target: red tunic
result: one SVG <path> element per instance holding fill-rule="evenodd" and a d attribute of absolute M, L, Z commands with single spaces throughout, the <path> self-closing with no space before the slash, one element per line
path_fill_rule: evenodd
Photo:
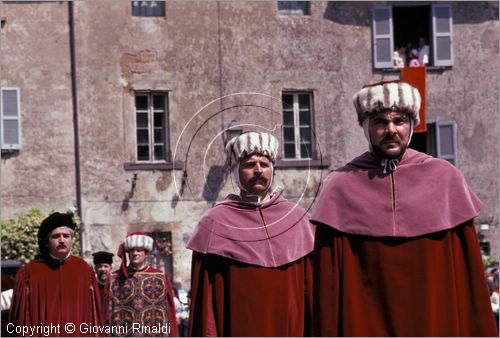
<path fill-rule="evenodd" d="M 478 242 L 472 222 L 451 229 L 415 238 L 382 238 L 376 239 L 365 236 L 346 234 L 325 226 L 317 226 L 315 256 L 314 305 L 313 334 L 319 336 L 499 336 L 489 301 Z"/>
<path fill-rule="evenodd" d="M 39 325 L 60 325 L 58 332 L 55 330 L 51 331 L 50 336 L 86 336 L 90 334 L 84 330 L 89 326 L 102 325 L 100 298 L 94 271 L 84 260 L 75 256 L 70 256 L 61 263 L 51 258 L 35 260 L 20 268 L 16 276 L 16 282 L 10 315 L 10 322 L 18 326 L 26 326 L 35 327 Z M 75 325 L 75 332 L 66 331 L 64 326 L 67 322 Z M 38 332 L 38 336 L 42 336 L 43 332 Z M 83 324 L 83 332 L 79 330 Z"/>
<path fill-rule="evenodd" d="M 250 265 L 232 260 L 220 256 L 193 252 L 190 324 L 189 325 L 189 336 L 303 336 L 310 332 L 310 305 L 312 278 L 311 260 L 309 256 L 279 268 L 269 268 Z"/>

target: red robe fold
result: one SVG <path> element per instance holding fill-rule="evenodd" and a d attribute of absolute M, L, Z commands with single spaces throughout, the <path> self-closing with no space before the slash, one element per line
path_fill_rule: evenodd
<path fill-rule="evenodd" d="M 269 268 L 249 265 L 215 255 L 194 252 L 192 267 L 191 307 L 189 323 L 189 336 L 302 336 L 310 334 L 310 328 L 312 269 L 310 255 L 290 264 L 277 268 Z"/>
<path fill-rule="evenodd" d="M 318 226 L 316 232 L 313 333 L 318 336 L 499 336 L 491 307 L 478 243 L 472 221 L 452 229 L 414 238 L 378 238 L 342 233 L 327 226 Z"/>
<path fill-rule="evenodd" d="M 70 256 L 61 263 L 51 258 L 35 260 L 20 268 L 17 274 L 9 321 L 15 325 L 34 327 L 41 325 L 60 325 L 59 332 L 51 331 L 50 336 L 83 336 L 96 335 L 80 330 L 80 324 L 85 325 L 84 330 L 89 326 L 102 325 L 100 297 L 94 271 L 85 261 L 78 257 Z M 66 332 L 64 326 L 67 322 L 75 325 L 75 332 Z M 39 332 L 34 336 L 42 336 L 44 332 Z"/>

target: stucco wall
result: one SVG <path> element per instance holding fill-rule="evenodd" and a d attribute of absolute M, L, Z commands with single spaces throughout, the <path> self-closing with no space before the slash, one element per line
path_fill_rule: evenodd
<path fill-rule="evenodd" d="M 311 2 L 311 16 L 278 14 L 275 2 L 166 2 L 166 18 L 131 17 L 130 2 L 74 2 L 82 188 L 82 217 L 85 225 L 84 254 L 103 249 L 115 252 L 127 231 L 172 231 L 174 279 L 188 288 L 190 269 L 190 252 L 184 248 L 188 238 L 203 213 L 216 202 L 235 189 L 224 163 L 222 132 L 232 119 L 270 129 L 281 123 L 279 98 L 282 90 L 308 90 L 314 93 L 315 133 L 323 160 L 334 169 L 368 149 L 362 131 L 357 124 L 351 97 L 363 84 L 400 77 L 398 73 L 374 71 L 372 61 L 371 2 Z M 68 9 L 66 3 L 2 3 L 2 16 L 7 20 L 1 32 L 2 86 L 20 86 L 22 94 L 23 149 L 18 153 L 2 159 L 2 217 L 9 217 L 34 205 L 64 211 L 75 197 L 75 186 L 69 46 Z M 427 72 L 427 122 L 454 121 L 458 128 L 458 167 L 485 204 L 477 223 L 490 223 L 494 257 L 498 256 L 498 114 L 499 35 L 497 3 L 457 2 L 453 4 L 453 30 L 454 64 L 451 69 Z M 168 90 L 170 143 L 173 159 L 187 165 L 187 184 L 183 195 L 179 196 L 183 172 L 179 170 L 125 170 L 124 164 L 134 162 L 135 146 L 134 90 Z M 328 170 L 288 168 L 277 169 L 275 183 L 284 189 L 285 195 L 305 207 L 309 206 Z"/>

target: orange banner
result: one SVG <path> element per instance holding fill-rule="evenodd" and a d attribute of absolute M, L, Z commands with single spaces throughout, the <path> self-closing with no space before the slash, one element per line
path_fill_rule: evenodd
<path fill-rule="evenodd" d="M 422 99 L 420 111 L 419 110 L 420 124 L 414 130 L 415 133 L 427 131 L 426 122 L 426 68 L 424 65 L 419 67 L 407 67 L 401 68 L 401 80 L 410 84 L 418 89 L 420 93 Z"/>

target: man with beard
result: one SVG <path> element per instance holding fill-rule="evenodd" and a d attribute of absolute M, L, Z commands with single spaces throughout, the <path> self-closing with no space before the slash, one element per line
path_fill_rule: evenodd
<path fill-rule="evenodd" d="M 309 333 L 310 319 L 310 290 L 312 274 L 309 255 L 313 248 L 314 227 L 310 224 L 307 212 L 295 203 L 289 202 L 277 192 L 271 192 L 274 164 L 278 149 L 278 141 L 272 134 L 259 132 L 248 132 L 230 140 L 226 147 L 227 158 L 236 183 L 240 190 L 239 196 L 231 194 L 204 215 L 186 246 L 193 251 L 191 285 L 191 303 L 189 321 L 189 336 L 302 336 Z"/>
<path fill-rule="evenodd" d="M 40 254 L 35 259 L 19 269 L 16 278 L 9 321 L 16 327 L 27 327 L 39 331 L 26 333 L 26 335 L 43 336 L 77 336 L 88 335 L 84 328 L 102 324 L 101 314 L 99 310 L 101 306 L 94 270 L 81 258 L 71 255 L 75 225 L 71 214 L 63 214 L 55 212 L 42 221 L 38 233 L 38 243 Z"/>
<path fill-rule="evenodd" d="M 414 127 L 418 125 L 421 100 L 418 90 L 405 82 L 393 81 L 364 86 L 353 98 L 359 121 L 370 144 L 370 150 L 333 172 L 326 178 L 310 220 L 317 226 L 314 256 L 314 334 L 320 336 L 494 336 L 498 335 L 490 306 L 480 251 L 473 222 L 483 204 L 468 187 L 462 174 L 451 164 L 408 148 Z"/>

